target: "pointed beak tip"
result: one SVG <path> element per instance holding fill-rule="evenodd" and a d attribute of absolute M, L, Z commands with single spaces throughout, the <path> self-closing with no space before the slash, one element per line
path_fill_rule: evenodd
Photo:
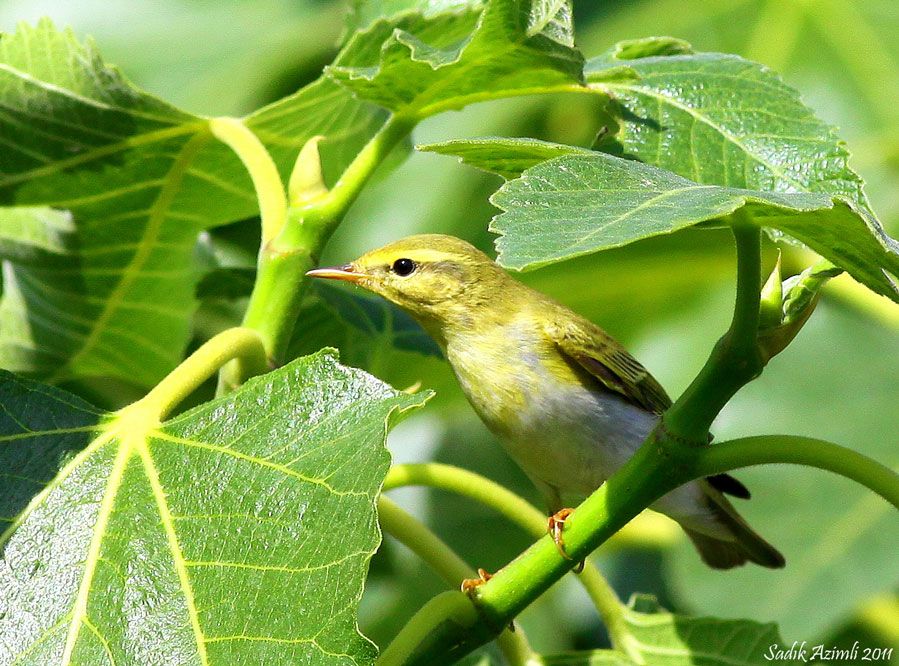
<path fill-rule="evenodd" d="M 326 267 L 318 268 L 310 270 L 305 273 L 306 276 L 316 278 L 340 280 L 351 282 L 356 282 L 366 276 L 356 271 L 352 264 L 347 264 L 342 266 Z"/>

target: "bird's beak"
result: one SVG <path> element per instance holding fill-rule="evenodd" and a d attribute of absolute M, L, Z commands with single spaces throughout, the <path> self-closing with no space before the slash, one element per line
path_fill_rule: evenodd
<path fill-rule="evenodd" d="M 317 268 L 306 272 L 307 276 L 318 278 L 338 280 L 350 282 L 358 282 L 362 279 L 370 276 L 357 270 L 353 264 L 346 264 L 341 266 Z"/>

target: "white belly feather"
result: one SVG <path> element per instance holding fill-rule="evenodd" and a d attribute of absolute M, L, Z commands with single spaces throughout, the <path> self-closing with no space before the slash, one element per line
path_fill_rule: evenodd
<path fill-rule="evenodd" d="M 552 509 L 573 505 L 591 493 L 630 458 L 657 423 L 657 417 L 610 392 L 590 391 L 579 385 L 565 385 L 550 374 L 536 356 L 523 355 L 520 349 L 531 349 L 531 341 L 524 332 L 510 327 L 505 342 L 506 349 L 485 347 L 479 340 L 456 340 L 447 348 L 447 354 L 463 390 L 487 426 L 496 433 L 504 447 L 545 496 Z M 703 492 L 697 483 L 691 483 L 668 494 L 653 505 L 655 509 L 685 523 L 705 523 L 711 516 L 702 500 Z M 489 382 L 483 382 L 484 372 L 493 372 Z"/>

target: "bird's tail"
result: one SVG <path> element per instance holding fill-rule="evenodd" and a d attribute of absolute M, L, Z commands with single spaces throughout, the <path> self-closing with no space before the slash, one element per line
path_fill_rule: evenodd
<path fill-rule="evenodd" d="M 723 527 L 727 538 L 719 538 L 684 526 L 685 531 L 697 549 L 702 559 L 708 566 L 718 569 L 729 569 L 743 564 L 748 561 L 770 568 L 781 568 L 785 566 L 785 560 L 782 554 L 751 528 L 722 493 L 704 480 L 702 483 L 706 498 L 713 513 L 718 527 Z"/>

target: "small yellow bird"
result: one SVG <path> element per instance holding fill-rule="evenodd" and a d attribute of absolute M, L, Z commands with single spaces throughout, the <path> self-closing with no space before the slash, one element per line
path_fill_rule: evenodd
<path fill-rule="evenodd" d="M 550 510 L 564 520 L 566 499 L 581 499 L 595 490 L 637 450 L 671 402 L 663 388 L 624 348 L 599 327 L 546 296 L 514 280 L 481 251 L 451 235 L 414 235 L 370 252 L 346 265 L 308 271 L 308 276 L 352 282 L 391 301 L 411 314 L 440 345 L 471 405 L 545 497 Z M 685 484 L 661 498 L 650 507 L 678 521 L 696 546 L 703 560 L 711 567 L 725 569 L 751 561 L 770 568 L 784 567 L 784 557 L 749 527 L 722 493 L 748 499 L 748 489 L 727 474 Z"/>

